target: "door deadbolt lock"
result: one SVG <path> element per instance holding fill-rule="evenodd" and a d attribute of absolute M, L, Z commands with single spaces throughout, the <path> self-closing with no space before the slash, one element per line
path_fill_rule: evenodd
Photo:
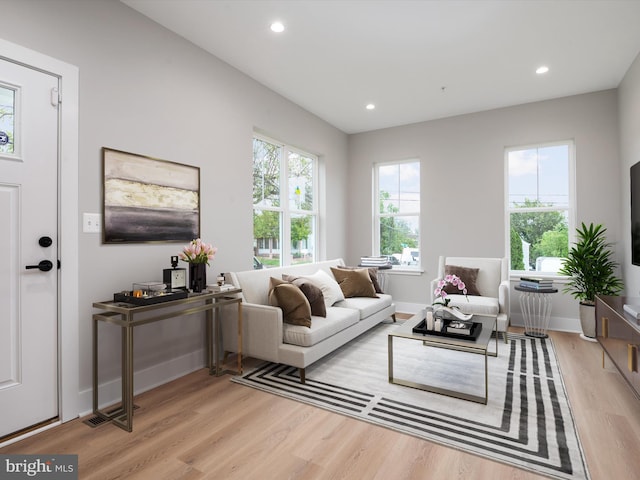
<path fill-rule="evenodd" d="M 51 246 L 53 242 L 50 236 L 43 236 L 39 238 L 38 242 L 41 247 L 49 247 Z"/>

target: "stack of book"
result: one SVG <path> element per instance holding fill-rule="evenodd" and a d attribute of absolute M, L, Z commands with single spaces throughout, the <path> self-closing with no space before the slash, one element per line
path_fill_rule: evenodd
<path fill-rule="evenodd" d="M 360 262 L 360 266 L 365 267 L 375 267 L 384 268 L 389 266 L 389 259 L 385 256 L 362 256 Z"/>
<path fill-rule="evenodd" d="M 553 288 L 553 280 L 549 279 L 546 279 L 538 277 L 520 277 L 520 287 L 528 288 L 533 289 L 549 289 Z"/>

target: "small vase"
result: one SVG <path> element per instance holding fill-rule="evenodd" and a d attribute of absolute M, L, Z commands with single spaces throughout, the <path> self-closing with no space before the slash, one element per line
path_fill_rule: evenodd
<path fill-rule="evenodd" d="M 206 287 L 206 263 L 189 263 L 189 286 L 192 291 L 196 293 L 202 292 Z"/>

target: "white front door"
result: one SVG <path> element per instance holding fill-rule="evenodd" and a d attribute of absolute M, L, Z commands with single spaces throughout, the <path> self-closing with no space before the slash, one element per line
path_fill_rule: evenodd
<path fill-rule="evenodd" d="M 7 435 L 58 416 L 58 133 L 57 77 L 7 61 L 0 59 L 0 422 L 0 438 Z"/>

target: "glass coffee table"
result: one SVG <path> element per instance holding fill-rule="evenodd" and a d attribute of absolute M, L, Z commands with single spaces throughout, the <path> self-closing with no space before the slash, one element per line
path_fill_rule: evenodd
<path fill-rule="evenodd" d="M 495 336 L 496 352 L 489 352 L 488 348 L 492 334 L 496 327 L 496 317 L 474 315 L 470 321 L 482 323 L 482 329 L 476 340 L 464 338 L 427 334 L 414 333 L 412 329 L 425 319 L 423 311 L 408 320 L 397 328 L 393 332 L 388 334 L 388 364 L 389 382 L 401 385 L 428 391 L 478 403 L 487 404 L 488 398 L 488 356 L 497 356 L 498 348 L 498 335 Z M 393 343 L 395 338 L 401 338 L 414 340 L 422 342 L 425 347 L 432 347 L 476 354 L 484 356 L 484 396 L 475 395 L 441 387 L 432 386 L 405 379 L 394 377 Z M 427 362 L 429 349 L 425 348 L 425 359 Z"/>

